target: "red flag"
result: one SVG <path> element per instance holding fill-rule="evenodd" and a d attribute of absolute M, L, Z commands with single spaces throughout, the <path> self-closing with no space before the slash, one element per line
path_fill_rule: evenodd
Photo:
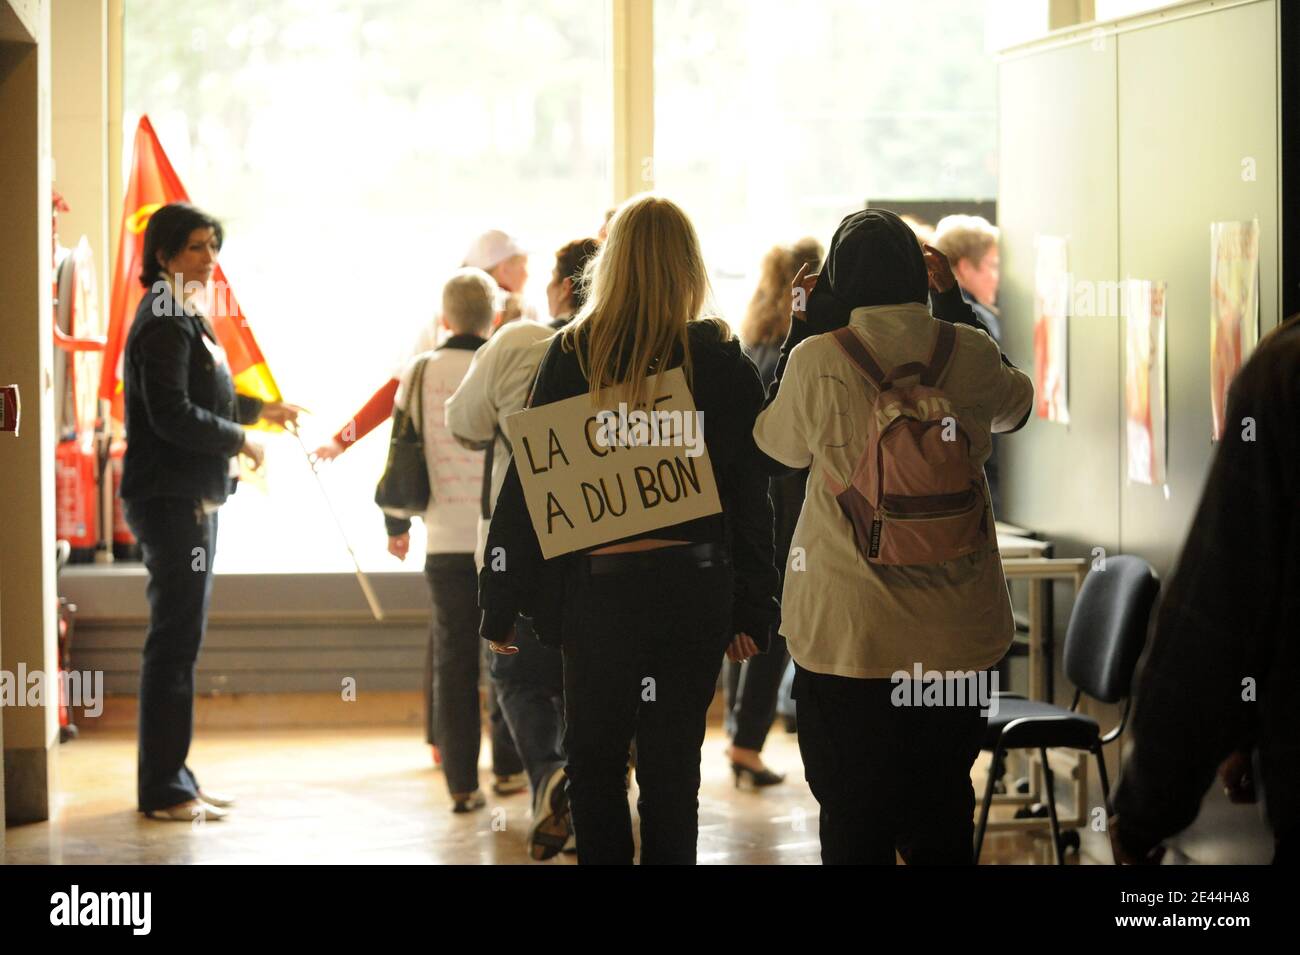
<path fill-rule="evenodd" d="M 111 402 L 113 419 L 123 421 L 122 354 L 129 327 L 145 291 L 138 281 L 143 255 L 144 233 L 150 217 L 160 206 L 190 199 L 161 146 L 147 116 L 142 116 L 136 131 L 131 173 L 124 201 L 117 256 L 111 287 L 109 326 L 98 397 Z M 270 401 L 280 401 L 281 395 L 255 339 L 218 264 L 214 272 L 216 300 L 210 319 L 219 342 L 226 352 L 237 391 Z"/>

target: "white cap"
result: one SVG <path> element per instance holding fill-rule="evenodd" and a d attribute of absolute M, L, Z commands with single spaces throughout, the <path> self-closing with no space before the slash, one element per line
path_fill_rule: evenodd
<path fill-rule="evenodd" d="M 475 238 L 464 258 L 463 265 L 488 271 L 507 259 L 517 255 L 527 255 L 526 251 L 516 238 L 500 230 L 490 230 Z"/>

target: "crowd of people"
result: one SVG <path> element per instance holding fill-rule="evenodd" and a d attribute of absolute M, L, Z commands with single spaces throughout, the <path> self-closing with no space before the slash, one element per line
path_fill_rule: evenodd
<path fill-rule="evenodd" d="M 877 208 L 847 214 L 825 250 L 814 238 L 771 249 L 737 335 L 711 311 L 708 271 L 691 218 L 668 198 L 641 194 L 610 211 L 597 235 L 571 240 L 556 251 L 546 291 L 549 319 L 539 321 L 522 301 L 529 252 L 507 231 L 484 232 L 444 286 L 440 311 L 405 365 L 314 456 L 333 460 L 398 409 L 418 413 L 428 480 L 425 569 L 433 606 L 425 675 L 426 733 L 457 814 L 486 806 L 478 775 L 484 712 L 488 720 L 495 794 L 532 792 L 529 854 L 540 861 L 574 848 L 581 863 L 632 863 L 636 853 L 627 793 L 635 771 L 642 863 L 695 862 L 700 761 L 708 710 L 722 674 L 735 784 L 760 789 L 785 780 L 761 758 L 789 668 L 805 776 L 818 802 L 824 862 L 971 863 L 974 766 L 987 721 L 974 698 L 953 706 L 898 706 L 893 676 L 900 672 L 978 673 L 1000 665 L 1015 630 L 994 529 L 995 497 L 985 476 L 996 435 L 1024 428 L 1033 405 L 1033 383 L 1000 349 L 997 230 L 978 217 L 951 217 L 930 228 Z M 192 731 L 193 669 L 206 620 L 218 507 L 233 488 L 231 463 L 240 453 L 259 463 L 262 449 L 239 425 L 260 419 L 292 426 L 300 408 L 237 396 L 197 300 L 186 297 L 181 320 L 158 318 L 151 298 L 185 295 L 186 282 L 206 282 L 223 240 L 220 223 L 190 205 L 174 204 L 155 211 L 146 231 L 145 298 L 125 348 L 128 448 L 122 492 L 150 574 L 151 620 L 141 681 L 139 809 L 161 819 L 222 818 L 234 800 L 202 789 L 185 763 Z M 545 560 L 504 425 L 507 415 L 585 394 L 602 407 L 645 402 L 647 377 L 681 367 L 699 412 L 722 511 Z M 385 514 L 389 553 L 408 558 L 410 518 Z M 192 547 L 210 555 L 202 574 L 188 572 Z"/>

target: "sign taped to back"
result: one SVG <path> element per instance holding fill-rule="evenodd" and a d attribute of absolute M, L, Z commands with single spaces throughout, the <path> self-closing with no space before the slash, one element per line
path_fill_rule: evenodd
<path fill-rule="evenodd" d="M 504 427 L 513 449 L 527 507 L 545 559 L 721 512 L 721 503 L 703 437 L 702 421 L 680 367 L 661 375 L 656 388 L 651 378 L 648 403 L 629 410 L 622 402 L 617 408 L 597 407 L 588 393 L 507 416 Z"/>

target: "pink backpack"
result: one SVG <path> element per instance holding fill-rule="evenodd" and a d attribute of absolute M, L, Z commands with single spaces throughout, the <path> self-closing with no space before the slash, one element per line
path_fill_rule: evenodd
<path fill-rule="evenodd" d="M 848 485 L 840 489 L 828 476 L 830 488 L 853 527 L 857 549 L 871 563 L 890 565 L 927 565 L 952 560 L 987 546 L 988 532 L 982 470 L 971 462 L 969 437 L 958 422 L 952 403 L 939 385 L 951 361 L 956 345 L 956 329 L 947 322 L 937 322 L 939 331 L 928 363 L 906 362 L 885 374 L 859 336 L 849 327 L 838 329 L 832 336 L 852 364 L 872 385 L 872 413 L 866 424 L 868 440 Z"/>

